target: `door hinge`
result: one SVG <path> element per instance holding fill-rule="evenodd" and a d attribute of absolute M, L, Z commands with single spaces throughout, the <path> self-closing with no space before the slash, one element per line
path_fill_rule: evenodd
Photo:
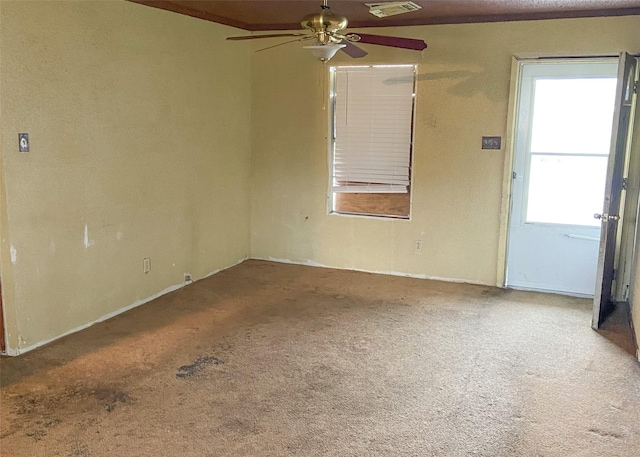
<path fill-rule="evenodd" d="M 636 94 L 638 93 L 638 81 L 635 81 L 633 85 L 633 93 Z"/>
<path fill-rule="evenodd" d="M 622 188 L 623 190 L 627 190 L 628 186 L 628 178 L 623 178 L 622 183 Z"/>
<path fill-rule="evenodd" d="M 613 269 L 612 275 L 612 279 L 614 282 L 617 278 L 617 269 Z"/>

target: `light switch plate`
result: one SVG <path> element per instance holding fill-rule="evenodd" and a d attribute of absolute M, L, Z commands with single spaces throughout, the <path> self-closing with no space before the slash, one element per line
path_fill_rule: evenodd
<path fill-rule="evenodd" d="M 482 149 L 495 150 L 500 150 L 501 148 L 501 137 L 499 136 L 483 136 L 482 139 Z"/>
<path fill-rule="evenodd" d="M 19 133 L 19 151 L 22 153 L 29 152 L 29 137 L 27 133 Z"/>

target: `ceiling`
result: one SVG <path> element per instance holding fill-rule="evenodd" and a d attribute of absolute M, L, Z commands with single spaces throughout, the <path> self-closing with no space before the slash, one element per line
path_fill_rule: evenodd
<path fill-rule="evenodd" d="M 423 8 L 418 11 L 380 19 L 370 14 L 365 3 L 382 3 L 384 0 L 329 0 L 329 5 L 333 11 L 348 17 L 350 26 L 355 28 L 481 22 L 489 22 L 579 17 L 640 15 L 640 0 L 411 0 Z M 300 28 L 300 20 L 304 15 L 318 11 L 323 0 L 288 0 L 282 1 L 254 0 L 219 1 L 211 0 L 128 0 L 130 1 L 231 26 L 250 31 L 291 30 Z"/>

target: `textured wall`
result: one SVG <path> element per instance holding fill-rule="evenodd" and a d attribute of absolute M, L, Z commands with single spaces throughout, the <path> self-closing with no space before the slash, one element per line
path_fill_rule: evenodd
<path fill-rule="evenodd" d="M 481 135 L 506 135 L 512 56 L 617 54 L 621 50 L 640 52 L 640 17 L 631 17 L 418 27 L 372 31 L 426 39 L 430 47 L 423 54 L 369 46 L 370 56 L 357 63 L 419 63 L 412 221 L 395 221 L 327 215 L 328 158 L 326 137 L 328 112 L 323 107 L 327 84 L 323 67 L 295 43 L 252 55 L 249 50 L 265 43 L 226 43 L 222 39 L 238 30 L 122 1 L 31 2 L 0 1 L 0 149 L 3 171 L 0 175 L 0 262 L 9 350 L 26 349 L 181 284 L 186 271 L 197 279 L 247 256 L 324 264 L 335 267 L 394 272 L 493 284 L 500 283 L 501 253 L 505 214 L 504 185 L 506 151 L 481 151 Z M 17 133 L 25 131 L 31 135 L 31 153 L 17 153 Z M 151 273 L 142 274 L 142 257 L 151 257 Z M 414 254 L 415 239 L 425 240 L 422 254 Z M 339 54 L 331 63 L 353 63 Z"/>
<path fill-rule="evenodd" d="M 422 53 L 368 46 L 369 56 L 358 61 L 350 60 L 341 53 L 330 63 L 418 63 L 417 115 L 415 133 L 413 207 L 410 222 L 327 215 L 328 155 L 326 138 L 328 113 L 323 107 L 323 94 L 327 92 L 322 65 L 294 44 L 255 54 L 252 63 L 252 255 L 257 258 L 275 258 L 346 268 L 444 278 L 499 285 L 502 281 L 504 222 L 507 206 L 503 198 L 505 167 L 509 167 L 506 151 L 484 151 L 480 149 L 482 135 L 507 135 L 512 56 L 616 55 L 621 51 L 640 52 L 640 16 L 629 17 L 390 28 L 375 30 L 371 33 L 391 34 L 425 39 L 430 47 Z M 416 239 L 424 240 L 423 253 L 413 253 Z"/>
<path fill-rule="evenodd" d="M 250 120 L 250 54 L 227 45 L 223 39 L 235 29 L 122 1 L 1 1 L 0 6 L 1 121 L 0 128 L 4 184 L 2 195 L 2 277 L 10 352 L 34 346 L 182 283 L 186 271 L 196 279 L 237 262 L 250 254 L 249 226 Z M 30 133 L 31 153 L 18 153 L 18 132 Z M 151 258 L 151 273 L 143 274 L 143 257 Z"/>

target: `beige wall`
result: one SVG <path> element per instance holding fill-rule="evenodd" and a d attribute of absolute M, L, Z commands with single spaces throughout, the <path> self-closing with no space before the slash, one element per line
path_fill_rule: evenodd
<path fill-rule="evenodd" d="M 250 54 L 224 43 L 224 37 L 238 30 L 124 1 L 4 1 L 0 2 L 0 109 L 0 146 L 3 167 L 0 196 L 2 241 L 1 250 L 2 285 L 10 354 L 27 349 L 181 284 L 187 271 L 196 279 L 233 264 L 250 255 L 249 223 L 250 119 Z M 25 155 L 18 152 L 18 132 L 29 132 L 32 150 Z M 151 273 L 143 274 L 143 257 L 151 258 Z"/>
<path fill-rule="evenodd" d="M 481 135 L 507 135 L 512 56 L 555 56 L 616 55 L 621 51 L 640 52 L 640 16 L 629 17 L 390 28 L 370 31 L 425 39 L 430 47 L 422 53 L 362 45 L 370 52 L 367 58 L 355 61 L 339 53 L 331 64 L 418 63 L 417 113 L 415 135 L 413 205 L 411 222 L 327 215 L 328 158 L 326 136 L 328 114 L 323 109 L 323 96 L 326 92 L 323 66 L 295 44 L 255 54 L 252 63 L 252 256 L 326 265 L 333 267 L 447 278 L 493 285 L 502 283 L 501 235 L 507 206 L 503 201 L 504 172 L 508 154 L 504 151 L 481 151 Z M 423 253 L 413 253 L 416 239 L 424 240 Z"/>
<path fill-rule="evenodd" d="M 0 263 L 10 353 L 28 349 L 182 284 L 186 271 L 198 279 L 248 256 L 491 284 L 501 283 L 501 238 L 504 234 L 504 170 L 509 167 L 506 151 L 482 151 L 479 146 L 482 134 L 506 136 L 512 56 L 598 55 L 640 51 L 640 16 L 633 17 L 436 26 L 372 30 L 378 33 L 424 38 L 430 46 L 423 54 L 368 46 L 369 56 L 356 63 L 419 63 L 412 220 L 398 221 L 327 215 L 328 158 L 327 153 L 326 69 L 296 43 L 256 54 L 249 52 L 264 43 L 227 43 L 222 39 L 238 30 L 122 1 L 28 2 L 0 1 L 0 150 L 3 168 L 0 177 Z M 32 152 L 20 154 L 17 150 L 17 132 L 29 132 Z M 151 257 L 151 273 L 142 273 L 142 258 Z M 416 239 L 425 241 L 422 254 L 413 253 Z M 355 63 L 340 54 L 331 63 Z"/>

